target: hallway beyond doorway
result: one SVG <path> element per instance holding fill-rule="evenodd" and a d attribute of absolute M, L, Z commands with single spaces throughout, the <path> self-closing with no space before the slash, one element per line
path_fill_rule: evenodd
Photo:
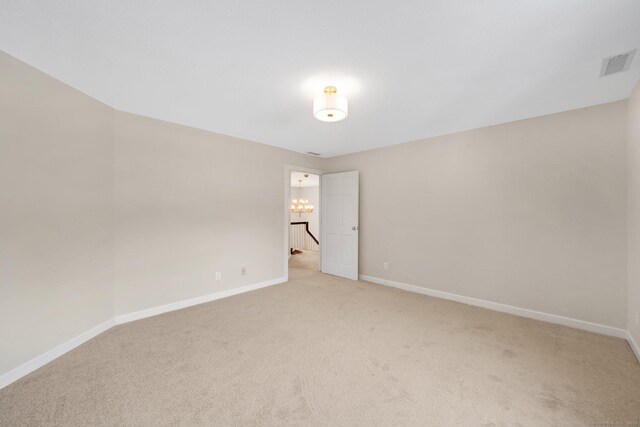
<path fill-rule="evenodd" d="M 319 270 L 319 253 L 312 251 L 301 251 L 301 253 L 293 254 L 289 259 L 289 278 L 292 279 L 308 276 L 317 273 Z"/>

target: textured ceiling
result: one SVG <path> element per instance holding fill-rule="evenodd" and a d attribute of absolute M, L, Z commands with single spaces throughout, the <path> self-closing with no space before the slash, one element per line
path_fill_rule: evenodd
<path fill-rule="evenodd" d="M 591 1 L 577 0 L 362 1 L 249 0 L 237 1 L 99 1 L 95 0 L 17 1 L 0 0 L 0 49 L 118 109 L 303 152 L 315 151 L 326 157 L 613 101 L 627 98 L 640 77 L 640 58 L 637 54 L 629 72 L 598 78 L 602 57 L 640 47 L 640 0 Z M 350 99 L 350 118 L 338 123 L 323 123 L 312 118 L 312 101 L 325 84 L 333 84 Z"/>

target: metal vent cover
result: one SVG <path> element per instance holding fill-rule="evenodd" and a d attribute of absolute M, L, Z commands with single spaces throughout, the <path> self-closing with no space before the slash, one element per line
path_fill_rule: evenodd
<path fill-rule="evenodd" d="M 620 72 L 627 71 L 629 68 L 636 50 L 634 50 L 627 52 L 603 58 L 600 74 L 600 77 L 606 76 L 612 74 Z"/>

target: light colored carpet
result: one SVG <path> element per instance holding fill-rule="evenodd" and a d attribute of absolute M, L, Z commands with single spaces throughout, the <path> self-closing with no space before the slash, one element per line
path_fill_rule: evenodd
<path fill-rule="evenodd" d="M 226 425 L 415 426 L 470 425 L 633 425 L 640 420 L 640 367 L 625 341 L 371 284 L 346 280 L 315 272 L 275 286 L 116 327 L 0 391 L 0 425 Z"/>
<path fill-rule="evenodd" d="M 318 272 L 319 270 L 319 253 L 311 251 L 303 251 L 299 254 L 293 255 L 289 258 L 289 279 L 292 280 L 308 276 Z"/>

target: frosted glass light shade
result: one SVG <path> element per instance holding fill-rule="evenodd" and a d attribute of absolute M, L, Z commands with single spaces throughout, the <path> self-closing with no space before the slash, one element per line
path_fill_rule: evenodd
<path fill-rule="evenodd" d="M 315 99 L 313 105 L 313 115 L 319 120 L 326 122 L 336 122 L 345 119 L 348 115 L 348 102 L 345 97 L 336 93 L 334 87 L 327 87 L 324 94 Z"/>

